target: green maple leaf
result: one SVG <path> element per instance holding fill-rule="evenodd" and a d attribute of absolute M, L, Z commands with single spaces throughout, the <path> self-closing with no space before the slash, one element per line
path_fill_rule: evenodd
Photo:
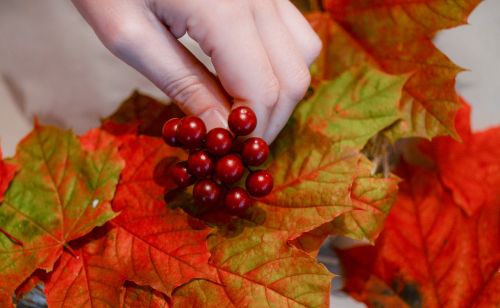
<path fill-rule="evenodd" d="M 403 170 L 405 180 L 401 186 L 401 190 L 395 205 L 388 218 L 384 230 L 374 246 L 362 246 L 336 250 L 343 264 L 345 281 L 344 291 L 371 307 L 497 307 L 500 303 L 500 208 L 497 200 L 488 200 L 477 208 L 475 213 L 469 216 L 453 199 L 453 190 L 446 187 L 440 180 L 437 174 L 424 169 L 405 166 Z M 500 131 L 492 129 L 486 132 L 491 137 L 497 135 Z M 491 175 L 487 180 L 496 181 L 498 191 L 498 179 Z"/>
<path fill-rule="evenodd" d="M 436 0 L 408 1 L 345 1 L 323 0 L 322 7 L 327 13 L 315 13 L 309 16 L 309 20 L 323 41 L 324 48 L 322 53 L 312 69 L 315 79 L 326 80 L 334 78 L 353 65 L 373 65 L 391 74 L 413 73 L 405 86 L 399 107 L 403 119 L 386 130 L 385 135 L 392 141 L 405 137 L 416 136 L 430 138 L 440 135 L 449 135 L 457 137 L 454 127 L 454 118 L 460 106 L 454 86 L 456 75 L 463 70 L 457 66 L 433 45 L 432 39 L 437 31 L 464 24 L 468 15 L 481 0 L 440 1 Z"/>
<path fill-rule="evenodd" d="M 359 152 L 370 138 L 399 119 L 399 115 L 396 107 L 407 76 L 391 76 L 370 68 L 365 67 L 347 71 L 334 81 L 324 83 L 310 99 L 301 103 L 297 108 L 288 125 L 272 146 L 272 159 L 268 167 L 275 180 L 275 188 L 269 196 L 258 201 L 251 219 L 258 222 L 271 229 L 284 230 L 294 237 L 320 226 L 354 210 L 364 210 L 369 215 L 385 215 L 388 210 L 387 206 L 382 212 L 375 206 L 361 206 L 356 201 L 356 195 L 363 191 L 375 190 L 373 183 L 366 179 L 373 177 L 371 172 L 373 165 Z M 389 198 L 394 195 L 396 189 L 381 189 L 382 194 L 372 194 L 374 200 Z M 377 185 L 384 186 L 386 181 L 395 187 L 393 179 L 380 179 Z M 366 198 L 365 204 L 370 204 L 370 198 Z M 346 224 L 345 232 L 349 233 L 349 228 Z M 378 225 L 382 219 L 375 219 Z M 366 228 L 374 228 L 368 224 Z M 353 233 L 359 233 L 356 229 Z"/>
<path fill-rule="evenodd" d="M 359 152 L 370 138 L 399 119 L 399 114 L 396 107 L 407 76 L 391 76 L 369 67 L 351 69 L 332 81 L 323 83 L 313 96 L 299 104 L 286 127 L 271 146 L 271 159 L 267 167 L 274 178 L 275 188 L 267 197 L 256 200 L 255 205 L 243 214 L 242 218 L 272 230 L 284 231 L 293 239 L 326 223 L 334 223 L 339 233 L 358 238 L 367 238 L 371 240 L 379 233 L 397 191 L 397 180 L 393 178 L 383 178 L 372 174 L 373 164 Z M 192 213 L 199 214 L 189 193 L 184 193 L 171 200 L 170 207 L 182 207 Z M 217 219 L 206 218 L 217 225 Z"/>
<path fill-rule="evenodd" d="M 322 244 L 327 237 L 332 234 L 340 234 L 354 239 L 367 240 L 372 241 L 377 238 L 383 228 L 385 220 L 394 202 L 397 195 L 398 185 L 399 180 L 394 177 L 387 179 L 381 177 L 372 176 L 364 178 L 359 178 L 354 182 L 352 190 L 352 200 L 355 207 L 350 211 L 346 212 L 333 220 L 301 235 L 292 242 L 296 247 L 316 256 Z"/>
<path fill-rule="evenodd" d="M 49 271 L 62 253 L 64 247 L 68 247 L 68 242 L 83 236 L 95 227 L 103 224 L 115 216 L 110 204 L 124 163 L 118 154 L 116 138 L 99 130 L 94 130 L 79 140 L 72 132 L 36 125 L 34 131 L 20 143 L 13 161 L 19 168 L 18 172 L 5 196 L 5 200 L 0 207 L 0 226 L 23 244 L 21 245 L 0 234 L 0 302 L 8 304 L 16 287 L 38 268 Z"/>
<path fill-rule="evenodd" d="M 315 261 L 311 256 L 286 244 L 287 234 L 283 232 L 271 232 L 265 228 L 257 226 L 245 225 L 235 231 L 226 233 L 220 232 L 209 238 L 210 249 L 212 256 L 210 262 L 212 267 L 216 269 L 219 278 L 219 282 L 211 282 L 204 280 L 196 280 L 181 287 L 174 292 L 172 299 L 173 307 L 246 307 L 250 306 L 259 307 L 328 307 L 330 283 L 333 277 L 326 268 Z"/>
<path fill-rule="evenodd" d="M 96 232 L 70 244 L 78 258 L 74 258 L 70 253 L 65 252 L 52 273 L 46 285 L 45 292 L 49 306 L 73 307 L 92 302 L 97 306 L 103 302 L 112 307 L 118 306 L 121 298 L 121 288 L 127 280 L 138 285 L 146 285 L 169 296 L 175 288 L 196 278 L 215 279 L 215 270 L 208 265 L 210 255 L 206 239 L 212 229 L 180 210 L 169 209 L 163 200 L 164 188 L 157 181 L 157 175 L 164 178 L 169 165 L 175 163 L 181 151 L 168 147 L 162 139 L 147 136 L 127 135 L 120 137 L 119 153 L 126 161 L 112 204 L 114 210 L 121 213 Z"/>

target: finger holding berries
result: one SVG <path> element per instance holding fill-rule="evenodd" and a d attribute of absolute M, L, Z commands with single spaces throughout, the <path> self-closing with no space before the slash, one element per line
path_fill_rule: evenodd
<path fill-rule="evenodd" d="M 223 128 L 215 128 L 207 133 L 205 125 L 202 120 L 194 116 L 188 116 L 181 119 L 175 118 L 169 120 L 164 124 L 162 132 L 163 138 L 168 145 L 176 147 L 182 147 L 190 153 L 187 161 L 179 162 L 172 167 L 170 174 L 179 188 L 184 188 L 193 184 L 193 198 L 198 206 L 209 208 L 224 204 L 225 208 L 232 213 L 237 214 L 249 208 L 254 203 L 252 198 L 261 198 L 266 196 L 273 190 L 273 178 L 267 170 L 260 170 L 252 171 L 250 167 L 260 166 L 267 160 L 270 150 L 266 141 L 258 137 L 251 137 L 245 140 L 237 137 L 251 135 L 257 124 L 257 119 L 254 112 L 249 107 L 237 107 L 229 114 L 228 125 L 231 131 Z M 246 169 L 250 172 L 245 181 L 245 187 L 230 187 L 242 179 Z"/>

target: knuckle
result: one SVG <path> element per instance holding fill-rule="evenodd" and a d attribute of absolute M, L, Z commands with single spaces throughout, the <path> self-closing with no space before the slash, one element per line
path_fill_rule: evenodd
<path fill-rule="evenodd" d="M 308 88 L 310 84 L 311 80 L 311 76 L 309 71 L 306 66 L 304 66 L 298 69 L 297 69 L 295 73 L 291 75 L 291 76 L 286 85 L 284 85 L 284 91 L 290 99 L 297 101 L 302 99 Z"/>
<path fill-rule="evenodd" d="M 191 75 L 187 75 L 179 78 L 166 80 L 162 82 L 158 85 L 163 92 L 178 104 L 180 108 L 184 110 L 189 109 L 189 104 L 194 101 L 197 101 L 197 98 L 202 95 L 204 87 L 197 76 Z"/>
<path fill-rule="evenodd" d="M 322 50 L 323 46 L 323 44 L 320 38 L 319 38 L 315 33 L 309 44 L 307 52 L 308 64 L 310 64 L 315 61 L 320 54 Z"/>
<path fill-rule="evenodd" d="M 210 28 L 216 28 L 220 31 L 220 28 L 227 28 L 227 24 L 234 24 L 241 20 L 249 11 L 248 7 L 245 7 L 244 1 L 224 0 L 214 4 L 208 4 L 202 8 L 201 8 L 195 13 L 202 22 L 199 24 L 206 26 Z M 208 7 L 206 6 L 211 5 Z"/>
<path fill-rule="evenodd" d="M 274 107 L 277 102 L 278 102 L 280 93 L 280 86 L 279 82 L 276 77 L 272 77 L 274 78 L 270 78 L 270 80 L 265 83 L 264 89 L 260 92 L 260 96 L 258 99 L 259 103 L 262 104 L 267 107 L 270 108 Z"/>
<path fill-rule="evenodd" d="M 138 24 L 131 22 L 126 22 L 122 23 L 118 22 L 110 25 L 106 32 L 102 37 L 104 44 L 109 50 L 115 54 L 120 55 L 124 54 L 129 47 L 133 44 L 136 44 L 141 37 L 143 32 Z"/>

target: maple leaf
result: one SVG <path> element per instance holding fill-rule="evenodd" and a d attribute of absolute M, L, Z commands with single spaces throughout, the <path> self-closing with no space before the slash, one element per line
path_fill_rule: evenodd
<path fill-rule="evenodd" d="M 195 278 L 217 279 L 215 272 L 208 264 L 209 254 L 206 238 L 211 230 L 200 221 L 187 215 L 184 211 L 167 208 L 163 198 L 164 188 L 155 181 L 155 169 L 163 160 L 167 165 L 175 163 L 179 158 L 175 155 L 181 152 L 165 145 L 162 139 L 145 136 L 126 135 L 122 137 L 119 152 L 126 162 L 112 205 L 114 210 L 121 213 L 106 225 L 106 230 L 95 236 L 95 240 L 71 245 L 79 258 L 72 258 L 69 253 L 62 257 L 59 265 L 51 275 L 51 281 L 47 284 L 46 291 L 48 301 L 54 305 L 71 307 L 87 302 L 98 303 L 104 301 L 109 303 L 113 307 L 119 305 L 121 288 L 127 280 L 139 285 L 147 285 L 169 296 L 173 289 Z"/>
<path fill-rule="evenodd" d="M 287 231 L 292 238 L 333 220 L 344 213 L 354 210 L 365 211 L 368 216 L 381 214 L 385 217 L 389 207 L 378 208 L 375 204 L 378 200 L 390 198 L 395 193 L 394 189 L 383 190 L 387 186 L 395 187 L 393 179 L 370 180 L 372 164 L 358 152 L 377 132 L 398 120 L 397 105 L 406 76 L 390 76 L 366 67 L 347 71 L 335 80 L 323 84 L 310 99 L 299 104 L 287 126 L 271 147 L 272 160 L 267 167 L 275 179 L 275 188 L 269 196 L 258 200 L 250 215 L 252 220 L 256 221 L 271 229 Z M 360 234 L 357 227 L 351 231 L 352 224 L 345 223 L 344 232 Z M 384 219 L 364 217 L 363 220 L 378 223 Z M 374 186 L 375 182 L 381 186 L 380 190 Z M 366 226 L 367 229 L 380 228 L 373 226 Z M 365 192 L 378 190 L 370 195 Z M 350 215 L 346 220 L 351 220 L 355 216 Z M 357 194 L 361 199 L 356 198 Z"/>
<path fill-rule="evenodd" d="M 456 124 L 463 142 L 459 143 L 448 137 L 437 138 L 427 147 L 436 163 L 442 183 L 451 190 L 455 201 L 467 214 L 472 215 L 486 203 L 500 203 L 500 194 L 497 193 L 500 186 L 500 144 L 500 127 L 490 129 L 486 131 L 472 134 L 470 128 L 470 108 L 464 100 L 463 107 L 456 118 Z"/>
<path fill-rule="evenodd" d="M 352 187 L 352 195 L 353 209 L 340 215 L 331 222 L 324 224 L 313 230 L 304 233 L 292 241 L 294 245 L 309 253 L 314 256 L 316 256 L 325 239 L 330 235 L 335 234 L 340 234 L 355 239 L 372 241 L 376 239 L 382 230 L 385 219 L 391 208 L 397 195 L 399 179 L 393 177 L 386 179 L 379 177 L 357 178 Z"/>
<path fill-rule="evenodd" d="M 0 205 L 4 198 L 4 194 L 13 178 L 17 170 L 17 166 L 11 163 L 4 162 L 1 147 L 0 149 Z M 8 232 L 2 228 L 0 224 L 0 232 L 1 236 L 4 236 L 8 238 L 12 241 L 18 244 L 23 244 Z"/>
<path fill-rule="evenodd" d="M 13 178 L 16 172 L 17 168 L 17 166 L 11 163 L 6 162 L 2 160 L 2 151 L 0 147 L 0 203 L 2 202 L 4 198 L 4 194 Z"/>
<path fill-rule="evenodd" d="M 173 150 L 163 144 L 161 139 L 142 136 L 126 136 L 119 152 L 127 161 L 113 204 L 113 209 L 120 211 L 120 215 L 107 224 L 105 235 L 94 236 L 97 240 L 73 247 L 80 258 L 76 259 L 67 254 L 62 257 L 59 264 L 51 275 L 52 279 L 46 286 L 47 299 L 52 306 L 68 306 L 81 305 L 87 301 L 106 301 L 111 306 L 116 306 L 123 291 L 120 287 L 127 281 L 150 286 L 166 295 L 182 283 L 188 283 L 176 289 L 172 299 L 173 305 L 184 307 L 192 305 L 215 306 L 222 302 L 259 305 L 263 307 L 268 304 L 298 306 L 324 306 L 328 305 L 331 274 L 308 255 L 288 245 L 286 232 L 274 232 L 243 220 L 236 220 L 236 229 L 220 227 L 218 232 L 209 237 L 210 261 L 206 238 L 210 230 L 199 221 L 178 210 L 166 208 L 162 198 L 163 190 L 153 179 L 154 169 L 160 160 L 168 160 Z M 211 293 L 217 296 L 213 301 L 199 296 Z M 185 298 L 186 292 L 200 295 Z M 203 278 L 212 280 L 202 280 L 193 278 Z M 146 297 L 149 291 L 141 295 Z"/>
<path fill-rule="evenodd" d="M 56 264 L 54 270 L 44 281 L 45 285 L 44 292 L 46 294 L 47 302 L 50 307 L 116 307 L 120 304 L 122 288 L 125 278 L 121 273 L 113 269 L 104 256 L 105 244 L 105 238 L 99 235 L 106 232 L 109 227 L 104 227 L 95 231 L 83 240 L 79 240 L 77 245 L 73 245 L 73 255 L 65 251 Z"/>
<path fill-rule="evenodd" d="M 359 152 L 377 132 L 398 120 L 396 105 L 407 76 L 391 76 L 368 67 L 350 69 L 334 81 L 326 82 L 316 90 L 313 96 L 299 104 L 286 127 L 271 146 L 271 158 L 266 166 L 273 176 L 275 187 L 271 194 L 264 198 L 256 200 L 255 205 L 241 217 L 272 230 L 286 231 L 291 239 L 336 219 L 335 224 L 339 233 L 357 237 L 373 239 L 379 232 L 397 191 L 397 181 L 394 177 L 386 179 L 372 175 L 373 164 Z M 203 214 L 198 212 L 189 193 L 180 193 L 168 201 L 172 208 L 181 207 L 193 215 Z M 221 221 L 222 214 L 214 219 L 205 216 L 204 219 L 216 224 Z M 358 223 L 367 223 L 362 227 Z"/>
<path fill-rule="evenodd" d="M 323 40 L 324 49 L 312 71 L 319 79 L 331 79 L 351 66 L 369 63 L 391 74 L 413 73 L 405 86 L 399 108 L 404 118 L 386 131 L 385 135 L 393 141 L 403 137 L 416 136 L 431 138 L 438 135 L 449 135 L 457 137 L 453 124 L 455 114 L 460 107 L 454 87 L 456 76 L 461 70 L 434 46 L 431 40 L 435 33 L 440 30 L 464 24 L 467 17 L 481 0 L 445 1 L 428 0 L 416 1 L 357 1 L 325 0 L 322 5 L 328 13 L 315 13 L 309 16 L 309 20 Z"/>
<path fill-rule="evenodd" d="M 219 282 L 212 282 L 197 280 L 193 281 L 181 287 L 174 292 L 172 299 L 173 307 L 245 307 L 249 306 L 262 307 L 328 307 L 329 293 L 332 276 L 324 266 L 319 264 L 307 254 L 286 244 L 287 234 L 283 232 L 271 232 L 266 228 L 249 224 L 241 225 L 237 223 L 237 227 L 226 232 L 219 232 L 209 238 L 211 256 L 210 265 L 217 270 Z"/>
<path fill-rule="evenodd" d="M 154 178 L 155 170 L 161 161 L 169 161 L 171 165 L 178 160 L 179 150 L 175 150 L 165 145 L 162 139 L 143 136 L 130 138 L 120 147 L 120 154 L 126 159 L 127 163 L 122 175 L 113 204 L 113 209 L 122 213 L 111 222 L 116 229 L 116 236 L 112 238 L 113 253 L 122 272 L 127 273 L 127 279 L 139 285 L 149 285 L 165 294 L 169 295 L 175 287 L 195 278 L 213 278 L 214 273 L 208 266 L 209 255 L 206 238 L 211 230 L 198 220 L 190 217 L 181 210 L 174 210 L 167 207 L 163 198 L 164 188 L 157 183 Z M 141 267 L 143 271 L 136 271 L 137 266 Z"/>
<path fill-rule="evenodd" d="M 437 307 L 467 307 L 484 306 L 492 307 L 500 304 L 500 275 L 500 203 L 486 203 L 473 215 L 469 216 L 456 205 L 450 193 L 444 188 L 436 174 L 429 171 L 410 169 L 406 181 L 401 184 L 398 199 L 388 218 L 383 232 L 374 246 L 367 246 L 338 251 L 344 266 L 346 280 L 345 291 L 372 307 L 393 307 L 397 303 L 405 302 L 408 306 Z"/>
<path fill-rule="evenodd" d="M 118 109 L 110 116 L 102 120 L 103 122 L 103 128 L 112 132 L 122 131 L 128 129 L 128 132 L 134 133 L 136 128 L 137 133 L 152 136 L 161 136 L 162 125 L 165 121 L 173 117 L 183 117 L 184 113 L 179 108 L 176 104 L 166 104 L 159 102 L 151 97 L 144 95 L 135 90 L 129 98 L 124 101 Z"/>
<path fill-rule="evenodd" d="M 62 252 L 63 247 L 68 247 L 68 242 L 84 235 L 115 216 L 110 204 L 121 171 L 124 164 L 117 151 L 115 138 L 99 130 L 92 131 L 80 140 L 69 131 L 64 131 L 51 127 L 42 127 L 37 124 L 33 132 L 26 137 L 19 145 L 13 162 L 20 167 L 18 172 L 5 196 L 5 200 L 0 207 L 0 226 L 21 242 L 17 243 L 4 236 L 0 236 L 0 249 L 2 256 L 0 260 L 0 302 L 10 305 L 11 297 L 16 287 L 36 269 L 40 268 L 49 271 Z"/>
<path fill-rule="evenodd" d="M 103 306 L 110 307 L 134 307 L 143 306 L 148 303 L 150 307 L 168 307 L 167 296 L 147 286 L 139 286 L 128 281 L 126 273 L 116 266 L 116 256 L 110 255 L 113 249 L 110 245 L 109 237 L 116 236 L 116 230 L 109 223 L 106 226 L 96 230 L 84 238 L 73 244 L 76 256 L 65 252 L 57 263 L 53 272 L 43 279 L 45 286 L 44 290 L 49 307 L 99 307 Z"/>
<path fill-rule="evenodd" d="M 394 178 L 386 179 L 372 175 L 373 165 L 359 152 L 376 133 L 400 119 L 396 108 L 406 76 L 391 76 L 369 67 L 360 67 L 351 69 L 332 81 L 323 83 L 308 100 L 301 102 L 293 114 L 288 124 L 271 147 L 271 157 L 267 166 L 274 178 L 275 188 L 270 195 L 257 201 L 255 206 L 241 216 L 246 219 L 270 229 L 286 231 L 292 239 L 304 233 L 336 219 L 337 230 L 341 233 L 356 237 L 373 239 L 378 233 L 395 195 L 398 181 Z M 196 207 L 189 192 L 182 192 L 169 198 L 169 207 L 174 208 L 179 207 L 216 225 L 228 218 L 223 215 L 207 217 Z M 362 228 L 358 223 L 367 223 Z"/>

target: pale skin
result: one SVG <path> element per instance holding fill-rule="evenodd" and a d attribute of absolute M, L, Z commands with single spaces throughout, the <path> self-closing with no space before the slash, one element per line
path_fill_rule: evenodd
<path fill-rule="evenodd" d="M 309 65 L 315 60 L 321 49 L 321 42 L 300 12 L 287 0 L 73 0 L 74 4 L 92 27 L 106 47 L 117 56 L 147 77 L 187 113 L 201 117 L 209 128 L 226 127 L 227 116 L 231 109 L 243 105 L 252 108 L 258 116 L 258 125 L 253 135 L 262 137 L 269 142 L 273 141 L 286 123 L 298 101 L 303 97 L 310 83 Z M 197 42 L 205 53 L 210 56 L 216 71 L 216 76 L 209 72 L 178 40 L 186 33 Z"/>

